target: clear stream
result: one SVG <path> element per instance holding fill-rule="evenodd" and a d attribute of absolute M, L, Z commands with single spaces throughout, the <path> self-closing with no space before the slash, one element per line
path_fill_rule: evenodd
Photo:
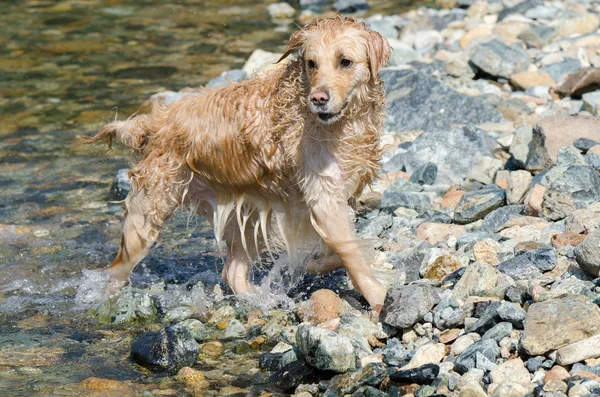
<path fill-rule="evenodd" d="M 116 254 L 121 230 L 122 212 L 110 190 L 117 169 L 129 167 L 126 151 L 86 147 L 77 143 L 77 135 L 90 135 L 109 120 L 131 115 L 151 95 L 159 91 L 199 86 L 227 70 L 241 67 L 254 48 L 281 52 L 293 27 L 278 29 L 268 18 L 265 7 L 273 1 L 205 0 L 164 1 L 80 0 L 63 1 L 35 0 L 0 2 L 0 396 L 48 396 L 83 395 L 76 383 L 89 376 L 121 380 L 137 386 L 136 391 L 162 390 L 161 395 L 184 395 L 180 384 L 136 366 L 128 358 L 131 339 L 141 331 L 98 322 L 89 309 L 94 300 L 81 293 L 81 287 L 93 287 L 93 275 L 85 271 L 108 265 Z M 203 279 L 217 283 L 222 260 L 216 253 L 211 231 L 201 219 L 189 219 L 182 213 L 167 226 L 160 244 L 136 270 L 133 284 L 163 279 L 172 290 L 199 273 Z M 233 384 L 252 366 L 252 357 L 232 356 L 201 368 L 219 379 L 217 387 Z M 377 13 L 390 14 L 404 10 L 407 4 L 395 0 L 373 1 L 367 15 Z"/>

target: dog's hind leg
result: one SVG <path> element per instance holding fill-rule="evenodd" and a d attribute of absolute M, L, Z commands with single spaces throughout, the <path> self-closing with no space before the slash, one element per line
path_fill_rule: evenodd
<path fill-rule="evenodd" d="M 113 289 L 122 287 L 127 282 L 129 274 L 134 268 L 149 252 L 153 244 L 158 238 L 164 224 L 180 205 L 183 185 L 176 183 L 167 188 L 157 186 L 137 190 L 136 183 L 124 202 L 125 212 L 124 227 L 118 254 L 110 266 L 105 270 L 111 278 Z"/>
<path fill-rule="evenodd" d="M 246 243 L 246 249 L 242 241 L 242 233 L 237 221 L 233 219 L 227 225 L 224 235 L 228 249 L 225 264 L 222 273 L 222 279 L 232 290 L 236 294 L 244 294 L 251 291 L 253 287 L 249 280 L 249 273 L 252 255 L 257 251 L 256 242 L 250 227 L 244 231 Z M 259 243 L 259 250 L 265 248 Z"/>

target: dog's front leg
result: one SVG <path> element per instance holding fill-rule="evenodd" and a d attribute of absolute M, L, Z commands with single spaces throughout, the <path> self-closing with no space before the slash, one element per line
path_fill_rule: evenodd
<path fill-rule="evenodd" d="M 366 262 L 359 248 L 358 242 L 355 238 L 348 219 L 350 209 L 348 205 L 325 199 L 316 201 L 311 207 L 311 222 L 324 241 L 341 260 L 354 286 L 361 292 L 375 312 L 379 313 L 382 307 L 387 292 L 385 288 L 374 276 L 374 272 Z"/>

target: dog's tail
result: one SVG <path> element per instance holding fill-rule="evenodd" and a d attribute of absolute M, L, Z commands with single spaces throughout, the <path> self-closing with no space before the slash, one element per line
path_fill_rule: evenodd
<path fill-rule="evenodd" d="M 106 143 L 110 148 L 115 138 L 122 144 L 130 148 L 136 152 L 141 152 L 147 144 L 149 138 L 153 133 L 150 127 L 150 117 L 147 115 L 139 115 L 123 121 L 115 121 L 110 123 L 105 126 L 94 136 L 87 140 L 88 144 Z"/>

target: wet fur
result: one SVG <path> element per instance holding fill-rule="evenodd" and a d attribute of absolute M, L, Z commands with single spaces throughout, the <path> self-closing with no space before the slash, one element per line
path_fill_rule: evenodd
<path fill-rule="evenodd" d="M 228 249 L 223 278 L 236 293 L 244 293 L 253 287 L 248 284 L 248 266 L 262 251 L 284 246 L 293 261 L 300 253 L 313 251 L 316 244 L 325 248 L 321 255 L 310 257 L 308 271 L 322 273 L 344 266 L 355 285 L 375 309 L 379 309 L 386 292 L 373 276 L 354 237 L 349 202 L 375 177 L 380 156 L 379 140 L 384 120 L 384 90 L 377 73 L 389 56 L 389 44 L 379 35 L 353 19 L 333 18 L 312 23 L 293 34 L 283 58 L 295 51 L 299 51 L 299 57 L 253 79 L 218 89 L 204 89 L 196 96 L 186 97 L 168 106 L 157 106 L 148 114 L 108 124 L 90 141 L 111 143 L 115 139 L 134 150 L 135 165 L 129 174 L 133 187 L 124 203 L 126 213 L 121 248 L 114 262 L 107 270 L 119 286 L 125 283 L 130 272 L 147 254 L 167 219 L 182 205 L 190 205 L 212 222 L 217 240 L 225 239 Z M 341 108 L 342 118 L 334 123 L 324 123 L 308 108 L 308 95 L 316 89 L 326 89 L 332 92 L 331 106 Z M 356 58 L 354 70 L 336 69 L 337 55 L 331 53 L 333 46 Z M 317 57 L 323 65 L 319 70 L 307 70 L 306 56 Z"/>

